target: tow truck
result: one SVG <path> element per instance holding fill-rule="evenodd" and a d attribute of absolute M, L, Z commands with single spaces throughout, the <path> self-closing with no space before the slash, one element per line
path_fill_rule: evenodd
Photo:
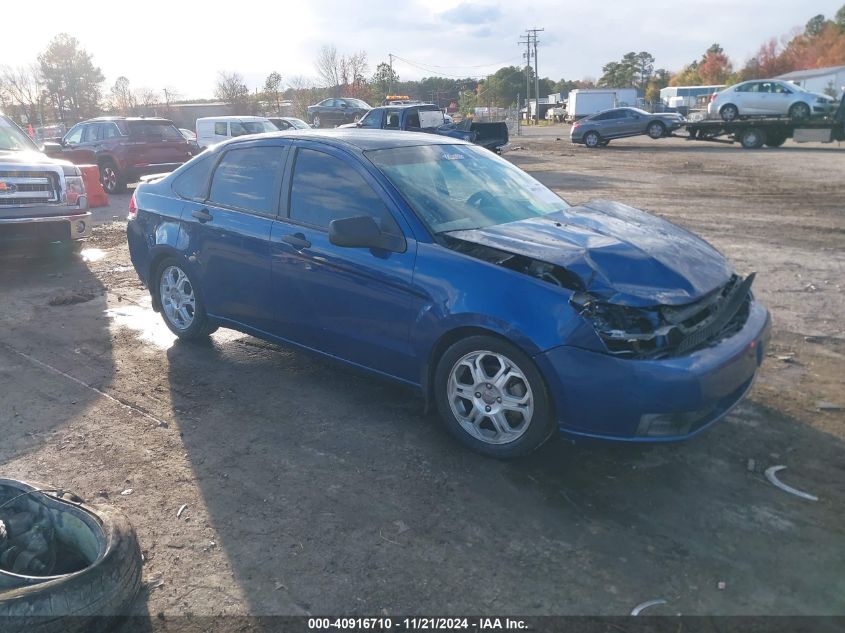
<path fill-rule="evenodd" d="M 779 147 L 789 138 L 798 143 L 809 142 L 827 143 L 845 140 L 845 97 L 844 95 L 837 109 L 831 116 L 800 121 L 782 118 L 750 118 L 731 121 L 708 119 L 687 123 L 688 140 L 696 140 L 729 143 L 739 142 L 744 149 L 758 149 L 765 145 L 769 147 Z"/>

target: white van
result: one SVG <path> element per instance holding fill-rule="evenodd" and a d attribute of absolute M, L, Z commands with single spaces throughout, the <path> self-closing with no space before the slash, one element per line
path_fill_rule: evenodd
<path fill-rule="evenodd" d="M 204 117 L 196 120 L 196 127 L 197 143 L 201 149 L 230 138 L 244 135 L 278 131 L 277 127 L 272 124 L 268 118 L 256 116 L 221 116 L 219 117 Z"/>

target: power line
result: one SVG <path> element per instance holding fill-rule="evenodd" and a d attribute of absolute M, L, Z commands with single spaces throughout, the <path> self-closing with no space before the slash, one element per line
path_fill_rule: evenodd
<path fill-rule="evenodd" d="M 535 121 L 539 125 L 539 82 L 538 59 L 537 49 L 539 41 L 537 33 L 545 31 L 541 28 L 535 28 L 531 29 L 526 29 L 526 35 L 520 37 L 519 44 L 526 44 L 526 52 L 524 56 L 526 60 L 526 98 L 527 110 L 530 119 L 530 83 L 532 47 L 533 44 L 534 72 L 535 96 L 536 105 L 535 110 Z"/>

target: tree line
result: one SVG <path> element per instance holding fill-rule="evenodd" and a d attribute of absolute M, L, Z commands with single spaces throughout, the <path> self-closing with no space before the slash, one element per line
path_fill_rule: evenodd
<path fill-rule="evenodd" d="M 340 52 L 333 46 L 323 46 L 314 63 L 316 78 L 297 76 L 286 78 L 276 71 L 269 74 L 261 88 L 251 91 L 240 72 L 220 71 L 213 92 L 216 100 L 235 105 L 242 114 L 279 114 L 286 110 L 304 119 L 307 106 L 329 96 L 355 97 L 376 105 L 390 93 L 447 106 L 455 102 L 465 114 L 480 106 L 512 107 L 525 100 L 526 82 L 535 91 L 532 67 L 505 66 L 484 78 L 431 76 L 416 80 L 402 80 L 392 65 L 382 60 L 371 73 L 366 51 Z M 610 87 L 635 87 L 649 103 L 658 101 L 660 88 L 669 86 L 730 84 L 745 80 L 770 77 L 796 70 L 845 64 L 845 5 L 830 19 L 818 14 L 789 36 L 764 42 L 750 59 L 737 69 L 718 42 L 713 44 L 702 55 L 675 72 L 655 67 L 656 59 L 647 51 L 625 53 L 620 60 L 606 63 L 598 80 L 588 77 L 578 80 L 539 78 L 540 95 L 566 93 L 577 88 Z M 173 86 L 160 91 L 145 87 L 133 87 L 127 77 L 119 76 L 112 86 L 104 89 L 105 75 L 75 37 L 59 33 L 33 63 L 19 67 L 0 66 L 0 109 L 20 120 L 34 124 L 60 122 L 67 125 L 102 114 L 141 115 L 154 113 L 157 105 L 180 103 L 181 95 Z M 828 86 L 827 93 L 839 97 L 839 86 Z"/>

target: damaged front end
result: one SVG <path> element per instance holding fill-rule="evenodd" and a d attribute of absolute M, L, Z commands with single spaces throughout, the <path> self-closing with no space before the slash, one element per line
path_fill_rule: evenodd
<path fill-rule="evenodd" d="M 752 297 L 750 289 L 756 274 L 752 273 L 743 279 L 734 274 L 725 285 L 699 300 L 685 305 L 641 308 L 608 303 L 585 292 L 575 292 L 569 301 L 579 314 L 590 321 L 609 352 L 614 355 L 640 359 L 655 359 L 683 355 L 718 342 L 739 331 L 747 321 Z"/>

